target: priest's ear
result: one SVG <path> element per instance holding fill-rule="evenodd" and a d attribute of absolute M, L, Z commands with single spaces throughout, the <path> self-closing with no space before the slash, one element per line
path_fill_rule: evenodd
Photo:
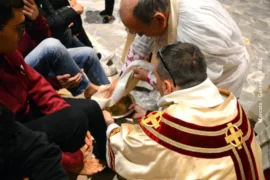
<path fill-rule="evenodd" d="M 162 94 L 165 95 L 171 94 L 174 90 L 175 92 L 175 86 L 174 88 L 173 83 L 169 80 L 164 80 L 162 84 Z"/>
<path fill-rule="evenodd" d="M 167 24 L 167 15 L 159 12 L 155 14 L 153 18 L 153 22 L 156 27 L 165 28 L 166 28 Z"/>

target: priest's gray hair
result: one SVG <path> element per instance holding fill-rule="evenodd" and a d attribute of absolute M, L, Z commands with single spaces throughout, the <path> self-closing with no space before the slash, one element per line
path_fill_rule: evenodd
<path fill-rule="evenodd" d="M 138 19 L 142 21 L 142 22 L 146 24 L 150 24 L 156 12 L 165 12 L 169 10 L 169 8 L 170 0 L 138 0 L 138 2 L 135 6 L 133 11 L 133 15 Z"/>
<path fill-rule="evenodd" d="M 158 75 L 159 75 L 161 80 L 166 80 L 170 79 L 170 80 L 174 79 L 176 86 L 180 87 L 180 89 L 185 89 L 196 86 L 201 83 L 207 79 L 207 66 L 205 61 L 204 56 L 198 47 L 192 44 L 186 43 L 177 42 L 164 47 L 161 49 L 157 55 L 158 62 L 157 71 Z M 163 63 L 162 62 L 162 57 L 168 69 L 166 69 Z M 167 72 L 170 71 L 171 75 Z"/>

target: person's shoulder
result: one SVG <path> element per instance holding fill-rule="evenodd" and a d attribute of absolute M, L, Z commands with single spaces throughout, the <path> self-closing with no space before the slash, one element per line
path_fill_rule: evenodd
<path fill-rule="evenodd" d="M 221 6 L 221 5 L 218 1 L 214 0 L 206 0 L 202 1 L 194 0 L 180 0 L 179 3 L 179 7 L 180 11 L 178 12 L 182 13 L 185 12 L 189 12 L 193 14 L 197 14 L 196 13 L 200 14 L 205 13 L 209 11 L 213 11 L 213 13 L 216 9 L 214 8 L 218 8 L 218 10 Z"/>
<path fill-rule="evenodd" d="M 22 56 L 18 50 L 17 50 L 15 51 L 14 51 L 10 53 L 5 54 L 5 56 L 11 63 L 15 65 L 19 65 L 24 61 Z"/>

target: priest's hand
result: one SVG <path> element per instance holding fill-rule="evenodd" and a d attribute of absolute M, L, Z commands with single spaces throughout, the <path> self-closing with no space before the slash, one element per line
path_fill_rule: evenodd
<path fill-rule="evenodd" d="M 140 80 L 144 81 L 148 81 L 147 80 L 148 71 L 144 69 L 135 67 L 133 69 L 134 73 L 133 77 Z"/>
<path fill-rule="evenodd" d="M 138 105 L 137 104 L 134 104 L 130 105 L 129 109 L 134 109 L 135 110 L 135 114 L 133 116 L 134 119 L 138 119 L 144 117 L 145 116 L 147 111 Z"/>
<path fill-rule="evenodd" d="M 103 114 L 105 121 L 106 125 L 108 126 L 113 123 L 114 123 L 114 120 L 111 113 L 105 110 L 103 110 Z"/>

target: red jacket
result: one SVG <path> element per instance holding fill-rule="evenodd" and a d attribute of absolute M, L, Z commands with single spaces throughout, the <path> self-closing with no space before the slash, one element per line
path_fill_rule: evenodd
<path fill-rule="evenodd" d="M 25 63 L 23 58 L 17 50 L 13 53 L 7 54 L 2 56 L 0 60 L 0 95 L 0 101 L 4 104 L 16 114 L 20 114 L 24 116 L 28 115 L 30 110 L 29 101 L 31 100 L 36 103 L 40 110 L 44 114 L 50 114 L 69 106 L 56 92 L 46 80 L 42 76 L 29 66 Z"/>
<path fill-rule="evenodd" d="M 21 56 L 18 55 L 19 53 L 14 54 L 18 54 L 10 59 L 15 61 L 20 59 L 29 70 L 30 68 L 30 74 L 35 75 L 42 80 L 38 83 L 32 86 L 36 89 L 39 90 L 40 94 L 36 99 L 32 99 L 39 103 L 42 113 L 46 114 L 50 114 L 63 108 L 69 106 L 53 89 L 57 90 L 61 88 L 60 84 L 58 82 L 55 77 L 47 80 L 50 84 L 50 85 L 35 71 L 27 65 L 25 63 Z M 18 47 L 18 51 L 25 57 L 41 42 L 47 38 L 51 37 L 51 32 L 46 20 L 43 16 L 39 15 L 36 20 L 29 22 L 31 23 L 27 24 L 31 26 L 27 28 L 25 35 L 21 37 Z M 81 165 L 83 161 L 83 155 L 79 149 L 75 154 L 67 153 L 62 153 L 62 158 L 61 162 L 63 166 L 67 169 L 71 168 L 75 166 Z M 21 109 L 25 108 L 27 109 L 24 115 L 27 115 L 29 112 L 29 108 L 28 101 L 25 96 L 22 101 L 23 101 L 28 105 L 23 107 L 18 107 L 16 109 Z M 20 87 L 17 87 L 17 94 L 15 93 L 16 96 L 19 91 Z M 39 99 L 42 94 L 44 99 Z M 43 106 L 46 107 L 46 110 L 42 110 Z M 21 104 L 15 103 L 19 106 Z M 19 112 L 15 110 L 15 113 Z M 46 97 L 43 95 L 46 94 Z"/>
<path fill-rule="evenodd" d="M 41 15 L 39 15 L 34 21 L 30 21 L 26 24 L 28 25 L 26 31 L 25 35 L 21 37 L 20 42 L 19 40 L 18 48 L 17 50 L 21 53 L 24 58 L 41 42 L 46 39 L 52 36 L 50 29 L 45 18 Z M 61 85 L 58 82 L 55 76 L 52 78 L 46 80 L 52 85 L 52 87 L 56 90 L 57 90 L 61 89 Z"/>
<path fill-rule="evenodd" d="M 38 73 L 24 62 L 24 59 L 18 51 L 9 54 L 1 55 L 0 53 L 0 102 L 13 111 L 13 113 L 22 117 L 26 117 L 30 111 L 29 101 L 33 101 L 39 107 L 40 111 L 44 114 L 50 114 L 69 106 L 56 92 L 48 82 Z M 76 166 L 81 165 L 83 161 L 83 155 L 80 150 L 73 154 L 67 153 L 62 153 L 62 158 L 61 162 L 63 166 L 67 169 Z"/>

